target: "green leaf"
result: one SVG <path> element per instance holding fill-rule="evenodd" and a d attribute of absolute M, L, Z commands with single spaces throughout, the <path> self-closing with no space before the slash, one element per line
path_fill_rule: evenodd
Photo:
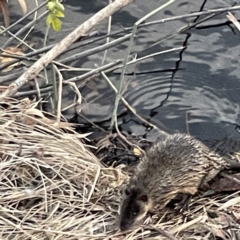
<path fill-rule="evenodd" d="M 52 20 L 52 25 L 54 30 L 58 32 L 59 30 L 60 32 L 62 24 L 61 20 L 56 17 L 55 16 Z"/>
<path fill-rule="evenodd" d="M 51 14 L 49 14 L 46 19 L 46 23 L 49 28 L 52 23 L 53 19 L 54 16 Z"/>
<path fill-rule="evenodd" d="M 48 2 L 47 6 L 50 11 L 53 11 L 56 7 L 56 3 L 52 2 Z"/>
<path fill-rule="evenodd" d="M 64 11 L 64 7 L 63 4 L 62 4 L 57 1 L 55 5 L 55 7 L 56 9 L 61 11 L 62 13 Z"/>
<path fill-rule="evenodd" d="M 63 17 L 61 18 L 65 17 L 65 14 L 61 11 L 57 10 L 54 14 L 56 17 Z"/>

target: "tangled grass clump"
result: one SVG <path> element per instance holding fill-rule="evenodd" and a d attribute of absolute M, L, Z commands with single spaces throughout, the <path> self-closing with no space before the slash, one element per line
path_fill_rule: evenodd
<path fill-rule="evenodd" d="M 98 239 L 106 237 L 107 232 L 116 220 L 114 214 L 117 210 L 118 196 L 114 200 L 113 192 L 115 188 L 120 185 L 125 176 L 115 169 L 107 169 L 103 167 L 92 153 L 88 149 L 82 140 L 87 137 L 73 131 L 71 124 L 63 122 L 58 123 L 45 117 L 36 107 L 38 103 L 32 103 L 27 99 L 21 101 L 13 100 L 7 102 L 7 107 L 1 109 L 0 116 L 0 131 L 1 141 L 0 154 L 1 158 L 0 167 L 0 239 Z"/>

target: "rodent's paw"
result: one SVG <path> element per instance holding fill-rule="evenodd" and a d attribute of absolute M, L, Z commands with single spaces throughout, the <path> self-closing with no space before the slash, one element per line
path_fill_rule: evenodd
<path fill-rule="evenodd" d="M 175 210 L 179 211 L 181 213 L 186 212 L 184 211 L 188 211 L 189 207 L 189 204 L 191 200 L 192 196 L 193 195 L 191 195 L 187 194 L 189 195 L 184 195 L 182 201 L 176 205 Z"/>

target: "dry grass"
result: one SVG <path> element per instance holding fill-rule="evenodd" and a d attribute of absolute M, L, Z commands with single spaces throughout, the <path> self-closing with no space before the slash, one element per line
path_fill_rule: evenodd
<path fill-rule="evenodd" d="M 7 101 L 9 107 L 0 110 L 0 129 L 1 141 L 0 154 L 1 158 L 0 167 L 1 171 L 0 192 L 0 239 L 42 239 L 46 240 L 59 239 L 109 239 L 168 239 L 155 231 L 155 235 L 150 235 L 151 231 L 145 227 L 138 227 L 124 234 L 117 232 L 117 211 L 120 200 L 119 195 L 119 187 L 129 178 L 118 169 L 105 168 L 99 164 L 98 160 L 89 150 L 82 140 L 88 135 L 81 135 L 73 131 L 71 125 L 66 123 L 58 123 L 44 117 L 40 111 L 36 109 L 36 103 L 32 103 L 27 99 L 20 101 L 11 99 Z M 154 227 L 163 229 L 177 239 L 215 239 L 214 236 L 222 237 L 222 239 L 240 239 L 239 222 L 240 217 L 239 198 L 239 192 L 232 195 L 218 196 L 218 199 L 204 198 L 196 196 L 190 206 L 190 211 L 185 217 L 166 211 L 160 219 L 155 219 Z"/>
<path fill-rule="evenodd" d="M 61 124 L 71 133 L 67 133 L 60 129 L 58 124 L 39 117 L 41 114 L 29 100 L 18 102 L 12 99 L 12 103 L 7 110 L 1 109 L 0 116 L 0 127 L 1 143 L 0 152 L 1 160 L 0 167 L 1 171 L 0 190 L 0 239 L 100 239 L 106 236 L 110 224 L 116 222 L 114 214 L 117 208 L 116 203 L 118 203 L 113 194 L 114 188 L 122 183 L 120 171 L 113 169 L 106 169 L 101 166 L 81 140 L 86 136 L 75 133 L 68 124 Z"/>

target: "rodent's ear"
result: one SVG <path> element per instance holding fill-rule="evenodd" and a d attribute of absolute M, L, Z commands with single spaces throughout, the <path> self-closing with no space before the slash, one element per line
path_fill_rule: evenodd
<path fill-rule="evenodd" d="M 139 200 L 144 201 L 142 202 L 146 202 L 148 199 L 147 195 L 144 195 L 140 196 Z"/>

